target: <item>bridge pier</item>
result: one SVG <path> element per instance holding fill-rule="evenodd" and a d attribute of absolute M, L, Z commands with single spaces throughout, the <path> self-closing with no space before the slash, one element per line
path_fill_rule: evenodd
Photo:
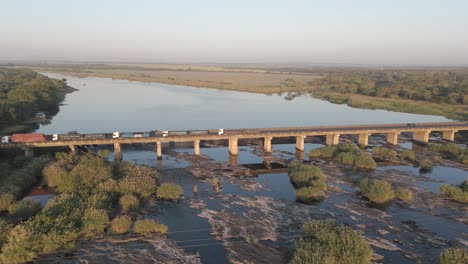
<path fill-rule="evenodd" d="M 69 146 L 71 153 L 72 154 L 76 154 L 76 146 L 75 145 L 71 145 Z"/>
<path fill-rule="evenodd" d="M 23 148 L 25 155 L 25 157 L 29 158 L 33 158 L 34 157 L 34 153 L 33 148 Z"/>
<path fill-rule="evenodd" d="M 422 143 L 427 143 L 429 142 L 429 138 L 430 130 L 425 130 L 423 131 L 417 131 L 413 132 L 413 140 Z"/>
<path fill-rule="evenodd" d="M 238 138 L 236 137 L 231 137 L 233 138 L 229 138 L 229 143 L 228 150 L 231 155 L 237 156 L 238 154 Z"/>
<path fill-rule="evenodd" d="M 368 137 L 372 134 L 364 133 L 363 134 L 359 134 L 358 137 L 358 144 L 362 147 L 366 147 L 368 144 Z"/>
<path fill-rule="evenodd" d="M 273 152 L 272 151 L 272 147 L 271 140 L 272 142 L 272 137 L 265 137 L 264 140 L 264 152 L 269 153 Z"/>
<path fill-rule="evenodd" d="M 442 131 L 442 138 L 445 140 L 450 141 L 454 141 L 454 137 L 456 132 L 459 132 L 455 130 L 450 130 L 452 131 Z"/>
<path fill-rule="evenodd" d="M 272 168 L 271 163 L 271 155 L 264 155 L 264 162 L 263 162 L 265 166 L 267 169 L 271 169 Z"/>
<path fill-rule="evenodd" d="M 333 134 L 331 135 L 327 135 L 326 138 L 326 145 L 329 146 L 333 146 L 339 144 L 339 140 L 340 134 Z"/>
<path fill-rule="evenodd" d="M 118 160 L 119 161 L 123 159 L 122 149 L 121 148 L 121 144 L 119 143 L 114 143 L 114 160 Z"/>
<path fill-rule="evenodd" d="M 304 160 L 304 151 L 302 151 L 298 149 L 296 149 L 296 151 L 295 155 L 296 159 L 300 160 Z"/>
<path fill-rule="evenodd" d="M 387 135 L 387 144 L 397 145 L 398 143 L 398 134 L 399 136 L 400 132 L 389 132 Z"/>
<path fill-rule="evenodd" d="M 233 155 L 229 153 L 229 163 L 232 165 L 237 165 L 238 163 L 238 155 Z"/>
<path fill-rule="evenodd" d="M 199 156 L 200 154 L 200 140 L 195 140 L 194 143 L 194 154 L 195 156 Z"/>
<path fill-rule="evenodd" d="M 304 143 L 304 139 L 305 141 L 306 136 L 300 135 L 301 136 L 296 136 L 296 149 L 303 152 L 305 148 Z"/>
<path fill-rule="evenodd" d="M 160 160 L 162 159 L 162 149 L 161 142 L 156 142 L 156 147 L 157 159 Z"/>

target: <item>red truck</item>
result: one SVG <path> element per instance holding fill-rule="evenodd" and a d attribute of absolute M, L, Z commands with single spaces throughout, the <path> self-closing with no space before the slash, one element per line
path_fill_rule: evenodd
<path fill-rule="evenodd" d="M 46 136 L 45 138 L 44 134 L 38 133 L 35 133 L 31 134 L 14 134 L 10 136 L 4 136 L 2 139 L 2 143 L 22 143 L 37 142 L 41 142 L 46 141 Z"/>

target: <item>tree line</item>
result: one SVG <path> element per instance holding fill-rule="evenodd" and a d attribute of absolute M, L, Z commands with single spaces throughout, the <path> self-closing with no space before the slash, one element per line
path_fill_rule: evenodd
<path fill-rule="evenodd" d="M 0 127 L 8 124 L 19 123 L 33 117 L 36 112 L 41 112 L 52 113 L 57 112 L 60 104 L 65 98 L 66 93 L 76 90 L 66 85 L 66 79 L 58 80 L 52 79 L 28 69 L 10 68 L 0 68 Z"/>
<path fill-rule="evenodd" d="M 468 104 L 468 69 L 462 69 L 451 70 L 438 69 L 355 69 L 329 73 L 326 77 L 315 80 L 308 84 L 320 91 L 326 90 L 346 94 L 360 94 L 368 96 L 387 98 L 400 98 L 404 99 L 428 101 L 438 103 L 461 104 Z"/>

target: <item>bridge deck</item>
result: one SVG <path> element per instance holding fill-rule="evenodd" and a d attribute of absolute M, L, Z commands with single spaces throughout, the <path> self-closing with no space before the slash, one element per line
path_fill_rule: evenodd
<path fill-rule="evenodd" d="M 225 129 L 224 135 L 210 134 L 199 134 L 171 135 L 171 131 L 167 137 L 157 136 L 153 137 L 118 138 L 116 139 L 109 138 L 103 139 L 88 139 L 52 141 L 25 143 L 20 143 L 0 144 L 0 148 L 38 147 L 50 147 L 76 145 L 107 145 L 117 143 L 123 144 L 140 143 L 173 142 L 187 142 L 199 140 L 226 140 L 232 138 L 236 138 L 240 139 L 251 138 L 278 137 L 307 136 L 322 136 L 340 134 L 356 135 L 361 134 L 377 134 L 426 131 L 457 131 L 468 130 L 468 122 L 441 122 L 437 123 L 415 123 L 415 127 L 407 124 L 389 124 L 367 125 L 329 126 L 288 127 L 282 128 L 235 129 Z"/>

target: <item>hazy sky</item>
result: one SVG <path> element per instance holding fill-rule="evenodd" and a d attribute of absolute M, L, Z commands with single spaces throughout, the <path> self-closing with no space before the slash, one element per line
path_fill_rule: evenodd
<path fill-rule="evenodd" d="M 459 64 L 468 65 L 468 0 L 462 0 L 299 0 L 164 0 L 0 0 L 0 60 L 112 61 L 173 62 L 293 62 L 321 64 Z"/>

